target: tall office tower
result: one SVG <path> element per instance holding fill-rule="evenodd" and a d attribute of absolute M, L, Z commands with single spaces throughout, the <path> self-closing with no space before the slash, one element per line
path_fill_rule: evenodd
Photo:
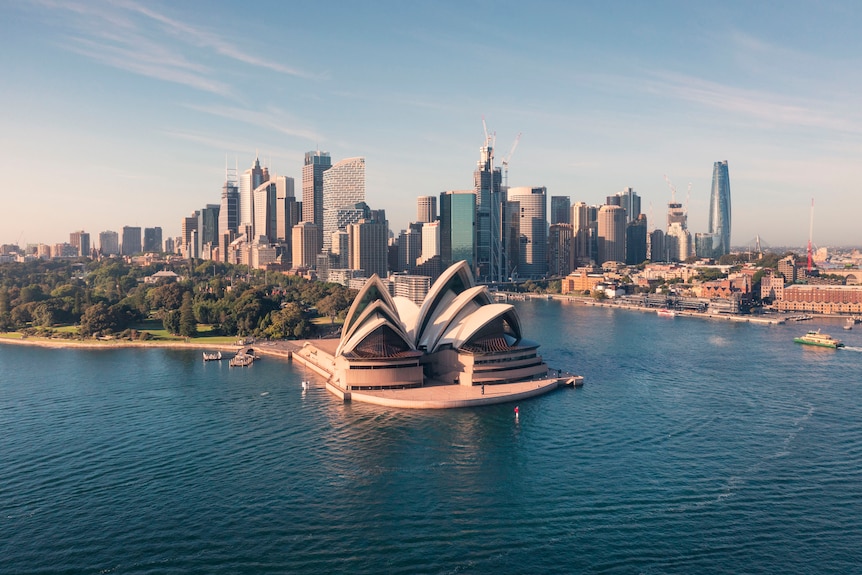
<path fill-rule="evenodd" d="M 122 236 L 121 251 L 122 255 L 129 256 L 140 253 L 142 249 L 141 227 L 124 226 L 122 230 Z"/>
<path fill-rule="evenodd" d="M 320 251 L 320 245 L 319 241 L 320 233 L 317 225 L 308 221 L 302 221 L 292 228 L 292 264 L 294 268 L 315 268 L 317 255 Z"/>
<path fill-rule="evenodd" d="M 384 210 L 371 210 L 371 219 L 364 219 L 352 224 L 348 225 L 347 230 L 349 236 L 350 252 L 350 269 L 361 270 L 365 273 L 366 277 L 370 277 L 375 274 L 382 278 L 388 277 L 387 258 L 388 251 L 387 246 L 389 232 Z"/>
<path fill-rule="evenodd" d="M 550 224 L 548 236 L 548 272 L 550 276 L 564 276 L 569 274 L 573 270 L 572 263 L 573 260 L 571 252 L 573 233 L 573 224 L 565 223 Z"/>
<path fill-rule="evenodd" d="M 456 262 L 464 260 L 475 274 L 476 260 L 476 194 L 471 191 L 447 191 L 440 194 L 440 245 L 442 264 L 444 269 Z"/>
<path fill-rule="evenodd" d="M 642 263 L 647 259 L 648 245 L 648 232 L 646 215 L 641 213 L 635 220 L 627 223 L 626 228 L 626 239 L 625 262 L 628 265 L 637 265 Z"/>
<path fill-rule="evenodd" d="M 175 253 L 175 242 L 173 238 L 167 237 L 164 241 L 164 253 L 171 254 Z"/>
<path fill-rule="evenodd" d="M 253 200 L 254 212 L 253 219 L 254 241 L 264 236 L 268 243 L 275 243 L 277 235 L 277 217 L 276 208 L 277 186 L 275 181 L 270 180 L 260 185 L 253 193 Z"/>
<path fill-rule="evenodd" d="M 268 171 L 260 165 L 259 158 L 256 157 L 252 167 L 244 172 L 239 179 L 239 225 L 249 224 L 253 224 L 254 212 L 254 199 L 253 195 L 255 190 L 268 179 Z"/>
<path fill-rule="evenodd" d="M 414 273 L 417 261 L 422 255 L 422 234 L 423 224 L 420 222 L 411 222 L 406 230 L 402 230 L 399 236 L 398 243 L 398 271 L 405 271 L 409 273 Z"/>
<path fill-rule="evenodd" d="M 478 281 L 504 281 L 505 269 L 503 262 L 502 235 L 501 227 L 503 204 L 506 199 L 502 186 L 502 170 L 493 166 L 494 153 L 489 139 L 480 150 L 480 156 L 474 175 L 474 191 L 476 195 L 476 272 Z"/>
<path fill-rule="evenodd" d="M 294 225 L 301 221 L 301 217 L 295 196 L 295 184 L 294 179 L 289 177 L 280 176 L 275 178 L 276 188 L 275 210 L 276 224 L 275 236 L 277 241 L 289 244 L 291 240 L 291 230 Z"/>
<path fill-rule="evenodd" d="M 588 205 L 583 202 L 578 202 L 572 206 L 573 242 L 573 266 L 576 267 L 589 265 L 597 260 L 597 227 L 598 207 Z"/>
<path fill-rule="evenodd" d="M 218 227 L 220 204 L 208 204 L 198 212 L 196 251 L 195 257 L 204 257 L 205 249 L 206 245 L 208 250 L 219 245 L 220 240 Z"/>
<path fill-rule="evenodd" d="M 323 175 L 331 166 L 331 159 L 328 153 L 319 151 L 306 152 L 302 172 L 302 220 L 316 224 L 321 234 L 323 229 L 323 208 L 324 202 Z"/>
<path fill-rule="evenodd" d="M 554 224 L 571 223 L 571 201 L 569 196 L 551 196 L 551 202 L 550 225 Z"/>
<path fill-rule="evenodd" d="M 625 209 L 620 206 L 612 205 L 603 205 L 598 209 L 597 226 L 597 263 L 600 265 L 608 261 L 624 263 L 625 259 L 626 215 Z"/>
<path fill-rule="evenodd" d="M 235 181 L 234 182 L 227 178 L 222 188 L 218 227 L 220 235 L 226 232 L 237 232 L 239 224 L 239 190 Z"/>
<path fill-rule="evenodd" d="M 708 227 L 708 233 L 716 235 L 714 250 L 718 257 L 730 253 L 731 225 L 731 202 L 728 165 L 727 161 L 714 162 L 714 167 L 710 203 Z"/>
<path fill-rule="evenodd" d="M 350 265 L 349 235 L 345 229 L 340 229 L 333 233 L 331 242 L 332 248 L 332 267 L 335 269 L 348 269 Z"/>
<path fill-rule="evenodd" d="M 422 236 L 421 241 L 421 254 L 417 266 L 435 257 L 440 257 L 440 222 L 437 221 L 423 223 L 421 231 Z"/>
<path fill-rule="evenodd" d="M 256 157 L 252 167 L 244 171 L 239 178 L 239 207 L 238 226 L 253 224 L 254 216 L 254 190 L 266 181 L 264 170 L 261 166 L 258 157 Z"/>
<path fill-rule="evenodd" d="M 664 262 L 668 261 L 668 256 L 665 244 L 665 235 L 663 231 L 657 228 L 648 234 L 648 256 L 651 262 Z"/>
<path fill-rule="evenodd" d="M 717 259 L 722 255 L 719 251 L 719 238 L 718 234 L 710 233 L 696 233 L 694 237 L 694 246 L 695 254 L 698 258 L 713 259 Z"/>
<path fill-rule="evenodd" d="M 337 219 L 338 209 L 354 205 L 365 200 L 365 159 L 361 157 L 343 159 L 323 172 L 323 251 L 330 251 L 332 233 L 338 229 Z"/>
<path fill-rule="evenodd" d="M 626 210 L 626 220 L 628 224 L 636 220 L 641 213 L 641 198 L 631 187 L 627 187 L 622 191 L 617 193 L 618 202 L 613 205 L 619 205 Z"/>
<path fill-rule="evenodd" d="M 687 228 L 687 214 L 682 205 L 673 199 L 668 205 L 667 220 L 668 224 L 665 236 L 665 250 L 668 261 L 683 261 L 687 259 L 692 252 L 691 245 L 691 235 Z"/>
<path fill-rule="evenodd" d="M 192 241 L 196 231 L 198 227 L 198 218 L 201 212 L 195 211 L 190 216 L 184 217 L 181 223 L 181 232 L 182 244 L 178 246 L 184 255 L 189 258 L 198 257 L 197 246 L 196 242 Z"/>
<path fill-rule="evenodd" d="M 162 231 L 161 227 L 155 227 L 151 228 L 144 228 L 143 251 L 147 253 L 160 252 L 162 251 Z"/>
<path fill-rule="evenodd" d="M 105 256 L 114 255 L 119 255 L 119 235 L 117 232 L 108 230 L 109 231 L 100 232 L 99 237 L 100 253 Z"/>
<path fill-rule="evenodd" d="M 417 199 L 417 221 L 423 223 L 436 221 L 437 217 L 437 200 L 436 196 L 419 196 Z"/>
<path fill-rule="evenodd" d="M 90 257 L 90 234 L 82 230 L 70 233 L 70 239 L 69 244 L 75 247 L 77 251 L 77 255 L 81 257 Z"/>
<path fill-rule="evenodd" d="M 519 202 L 508 199 L 502 204 L 502 218 L 501 227 L 502 233 L 503 261 L 504 278 L 508 280 L 518 273 L 518 269 L 521 251 L 521 206 Z"/>
<path fill-rule="evenodd" d="M 518 276 L 540 278 L 547 275 L 547 234 L 548 230 L 547 215 L 547 191 L 545 187 L 513 187 L 508 189 L 508 200 L 520 203 L 520 233 L 523 247 L 519 255 Z M 524 237 L 527 245 L 523 245 Z"/>

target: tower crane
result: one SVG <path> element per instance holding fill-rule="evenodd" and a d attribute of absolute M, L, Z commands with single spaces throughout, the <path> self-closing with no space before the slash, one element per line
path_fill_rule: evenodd
<path fill-rule="evenodd" d="M 675 203 L 675 198 L 676 190 L 668 176 L 665 173 L 664 178 L 669 187 L 672 194 L 672 198 L 670 202 Z"/>
<path fill-rule="evenodd" d="M 508 171 L 509 161 L 514 152 L 517 147 L 522 134 L 519 132 L 516 137 L 510 150 L 507 155 L 503 159 L 501 163 L 503 170 L 503 185 L 508 187 Z"/>

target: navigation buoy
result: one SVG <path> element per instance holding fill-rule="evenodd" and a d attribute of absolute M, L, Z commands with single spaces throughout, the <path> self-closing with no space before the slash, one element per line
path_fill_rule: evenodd
<path fill-rule="evenodd" d="M 514 409 L 515 419 L 518 420 L 519 416 L 519 407 L 517 406 L 516 405 Z"/>
<path fill-rule="evenodd" d="M 305 390 L 308 388 L 308 381 L 302 381 L 302 389 Z"/>

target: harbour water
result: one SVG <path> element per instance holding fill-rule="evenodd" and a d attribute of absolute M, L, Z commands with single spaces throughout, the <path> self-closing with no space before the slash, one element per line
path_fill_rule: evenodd
<path fill-rule="evenodd" d="M 121 349 L 108 351 L 58 350 L 0 345 L 0 573 L 495 573 L 848 573 L 862 569 L 862 330 L 842 331 L 840 321 L 768 326 L 658 316 L 654 314 L 579 306 L 557 301 L 517 302 L 528 337 L 538 340 L 550 366 L 585 375 L 586 385 L 579 390 L 564 389 L 521 403 L 516 421 L 512 405 L 446 411 L 406 411 L 338 402 L 311 372 L 269 357 L 245 369 L 229 369 L 226 362 L 203 362 L 199 351 Z M 792 337 L 817 326 L 846 341 L 848 349 L 831 350 L 793 344 Z"/>

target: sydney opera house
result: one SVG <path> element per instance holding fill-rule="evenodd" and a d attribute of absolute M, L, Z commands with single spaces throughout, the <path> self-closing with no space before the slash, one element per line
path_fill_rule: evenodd
<path fill-rule="evenodd" d="M 391 296 L 377 275 L 368 280 L 355 299 L 345 319 L 340 340 L 331 358 L 330 384 L 343 391 L 415 388 L 429 385 L 492 386 L 540 379 L 547 376 L 548 368 L 537 351 L 539 344 L 523 338 L 521 324 L 515 309 L 511 304 L 495 303 L 486 287 L 476 285 L 468 265 L 462 261 L 449 267 L 432 286 L 420 307 L 407 298 Z"/>

